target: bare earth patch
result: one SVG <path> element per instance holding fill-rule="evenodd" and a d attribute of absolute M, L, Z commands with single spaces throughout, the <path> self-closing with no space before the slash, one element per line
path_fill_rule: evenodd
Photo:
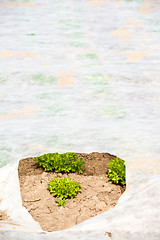
<path fill-rule="evenodd" d="M 113 184 L 110 182 L 106 183 L 107 175 L 106 176 L 107 169 L 107 165 L 108 161 L 116 156 L 111 155 L 107 153 L 100 153 L 94 152 L 89 154 L 82 153 L 78 153 L 78 157 L 83 157 L 83 159 L 86 163 L 84 173 L 80 175 L 76 173 L 63 174 L 59 173 L 49 172 L 44 172 L 42 168 L 35 163 L 34 158 L 29 158 L 20 160 L 18 169 L 20 186 L 21 193 L 23 206 L 27 208 L 28 211 L 32 216 L 40 225 L 42 229 L 49 232 L 54 231 L 65 229 L 72 226 L 80 223 L 88 219 L 106 211 L 114 207 L 122 193 L 125 191 L 125 187 Z M 54 196 L 50 194 L 49 190 L 47 190 L 47 185 L 49 181 L 55 177 L 59 177 L 62 178 L 68 176 L 74 180 L 80 183 L 83 189 L 79 191 L 78 195 L 73 199 L 69 199 L 66 203 L 65 208 L 61 207 L 56 204 Z"/>

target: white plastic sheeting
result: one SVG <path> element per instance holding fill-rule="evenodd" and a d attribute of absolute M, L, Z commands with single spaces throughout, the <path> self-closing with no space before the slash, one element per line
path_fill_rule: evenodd
<path fill-rule="evenodd" d="M 0 197 L 1 201 L 0 208 L 2 210 L 6 210 L 12 220 L 0 224 L 0 235 L 1 239 L 33 239 L 37 240 L 50 239 L 76 239 L 74 240 L 83 239 L 87 240 L 92 239 L 102 240 L 100 239 L 130 239 L 133 240 L 142 239 L 146 240 L 151 239 L 159 240 L 160 234 L 159 224 L 160 222 L 160 185 L 159 187 L 160 175 L 144 174 L 143 177 L 139 176 L 137 181 L 134 182 L 136 189 L 134 189 L 127 187 L 126 191 L 120 198 L 118 203 L 115 208 L 68 229 L 51 233 L 44 232 L 40 227 L 38 223 L 35 222 L 27 211 L 22 205 L 19 186 L 17 166 L 19 162 L 14 162 L 0 169 Z M 111 232 L 111 238 L 107 235 L 107 232 Z"/>
<path fill-rule="evenodd" d="M 160 72 L 159 68 L 160 60 L 159 48 L 160 27 L 160 10 L 158 1 L 150 0 L 135 0 L 131 1 L 123 0 L 55 0 L 11 1 L 1 0 L 0 5 L 0 159 L 0 165 L 5 167 L 0 169 L 0 210 L 6 210 L 12 221 L 7 223 L 0 223 L 0 239 L 89 239 L 110 239 L 104 232 L 112 232 L 112 239 L 160 239 L 160 233 L 158 228 L 160 221 L 159 186 L 158 186 L 160 167 L 159 163 L 160 135 L 160 126 L 159 122 L 160 114 Z M 67 230 L 53 233 L 43 233 L 40 227 L 21 205 L 17 168 L 18 159 L 55 151 L 63 153 L 68 151 L 85 152 L 109 152 L 126 160 L 127 168 L 127 190 L 122 196 L 114 209 Z"/>

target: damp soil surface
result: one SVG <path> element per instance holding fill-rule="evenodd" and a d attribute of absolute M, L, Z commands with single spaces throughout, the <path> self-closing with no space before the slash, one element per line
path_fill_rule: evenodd
<path fill-rule="evenodd" d="M 113 184 L 110 182 L 106 182 L 107 176 L 107 165 L 110 159 L 117 157 L 106 153 L 100 153 L 94 152 L 89 154 L 82 153 L 78 153 L 78 156 L 83 158 L 85 162 L 85 168 L 83 174 L 73 173 L 65 174 L 50 172 L 44 172 L 42 168 L 35 163 L 34 158 L 29 158 L 20 160 L 18 169 L 20 186 L 21 193 L 23 206 L 25 207 L 32 216 L 40 225 L 42 229 L 49 232 L 54 231 L 65 229 L 72 226 L 80 223 L 88 219 L 113 208 L 116 204 L 118 200 L 121 195 L 125 190 L 125 186 L 121 186 Z M 49 190 L 47 190 L 47 185 L 49 181 L 55 177 L 63 178 L 67 176 L 80 183 L 82 187 L 77 196 L 73 199 L 69 199 L 66 203 L 65 207 L 57 206 L 54 196 L 50 194 Z"/>

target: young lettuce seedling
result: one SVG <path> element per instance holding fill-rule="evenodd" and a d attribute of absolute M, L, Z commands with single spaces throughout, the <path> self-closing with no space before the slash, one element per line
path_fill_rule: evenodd
<path fill-rule="evenodd" d="M 51 180 L 48 184 L 48 189 L 52 195 L 56 196 L 56 201 L 58 206 L 62 206 L 64 207 L 67 200 L 71 198 L 73 198 L 77 195 L 79 190 L 82 189 L 81 185 L 77 182 L 68 177 L 60 178 L 55 177 L 55 178 Z"/>
<path fill-rule="evenodd" d="M 125 174 L 126 166 L 125 168 L 125 163 L 124 163 L 125 161 L 119 158 L 113 158 L 115 159 L 111 159 L 107 165 L 108 165 L 108 178 L 107 182 L 110 181 L 115 184 L 125 185 L 126 183 Z"/>
<path fill-rule="evenodd" d="M 42 166 L 45 172 L 46 171 L 52 171 L 64 173 L 74 172 L 78 171 L 79 174 L 82 173 L 85 166 L 85 163 L 82 158 L 78 158 L 78 156 L 76 153 L 68 152 L 67 153 L 61 154 L 55 153 L 51 153 L 45 154 L 41 156 L 37 157 L 35 157 L 35 162 L 39 164 L 39 166 Z"/>

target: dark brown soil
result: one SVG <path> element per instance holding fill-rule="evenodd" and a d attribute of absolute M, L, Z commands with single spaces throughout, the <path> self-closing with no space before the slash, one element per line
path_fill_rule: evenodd
<path fill-rule="evenodd" d="M 122 193 L 125 191 L 125 185 L 124 187 L 117 185 L 115 185 L 110 182 L 106 183 L 107 175 L 106 176 L 107 168 L 107 164 L 109 160 L 116 157 L 107 153 L 100 153 L 94 152 L 89 154 L 82 153 L 78 153 L 78 156 L 83 158 L 85 162 L 85 168 L 84 173 L 80 175 L 76 173 L 65 174 L 50 172 L 44 172 L 42 168 L 38 166 L 38 164 L 34 162 L 34 158 L 30 158 L 24 159 L 20 161 L 18 169 L 21 193 L 23 206 L 27 208 L 28 211 L 32 216 L 40 225 L 43 230 L 48 231 L 55 231 L 65 229 L 74 225 L 82 222 L 88 219 L 106 211 L 114 207 Z M 79 182 L 83 189 L 79 191 L 78 195 L 73 199 L 69 199 L 66 203 L 65 207 L 57 206 L 54 196 L 47 190 L 47 185 L 50 180 L 55 177 L 59 177 L 62 178 L 68 176 L 74 180 Z"/>

